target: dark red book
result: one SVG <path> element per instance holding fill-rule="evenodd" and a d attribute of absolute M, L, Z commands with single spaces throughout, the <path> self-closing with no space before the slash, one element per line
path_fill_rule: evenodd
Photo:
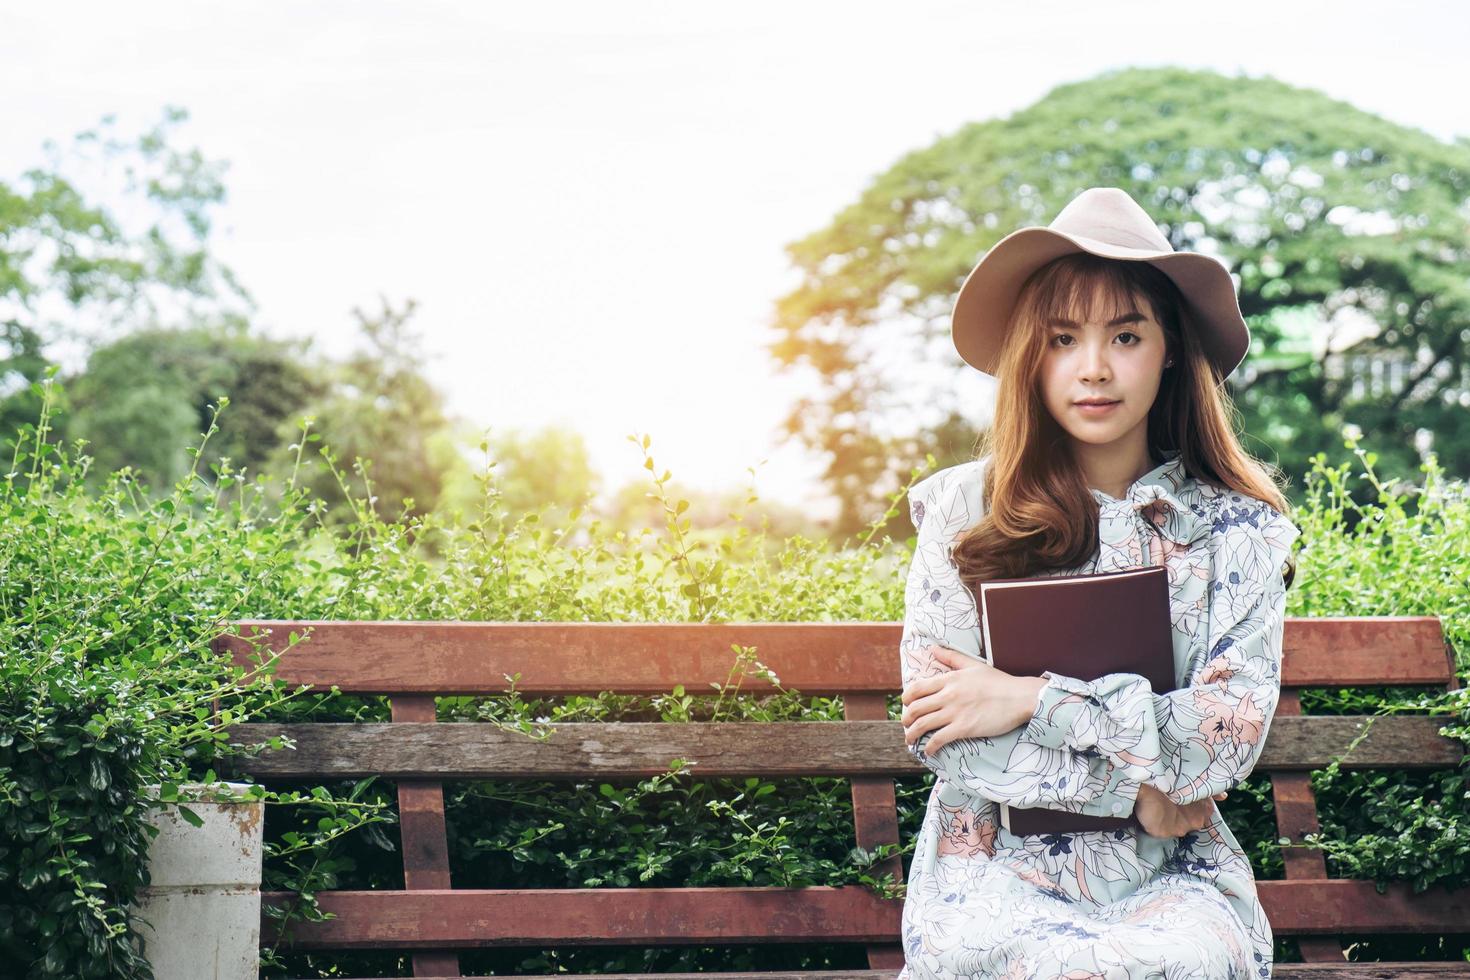
<path fill-rule="evenodd" d="M 1089 681 L 1109 673 L 1126 672 L 1144 675 L 1158 694 L 1176 689 L 1167 569 L 1161 565 L 1141 567 L 1084 575 L 993 580 L 981 583 L 979 599 L 985 654 L 992 665 L 1015 676 L 1039 676 L 1046 670 Z M 1000 803 L 1001 825 L 1014 834 L 1071 833 L 1132 827 L 1142 829 L 1135 815 L 1121 817 L 1081 814 L 1045 807 L 1020 808 Z"/>

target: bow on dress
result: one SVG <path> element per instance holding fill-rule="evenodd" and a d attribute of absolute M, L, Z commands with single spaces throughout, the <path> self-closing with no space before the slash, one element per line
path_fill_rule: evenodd
<path fill-rule="evenodd" d="M 1165 487 L 1155 483 L 1135 483 L 1121 500 L 1094 488 L 1091 492 L 1099 505 L 1099 528 L 1100 552 L 1097 571 L 1104 572 L 1145 565 L 1176 564 L 1178 555 L 1186 555 L 1210 532 L 1210 524 Z"/>
<path fill-rule="evenodd" d="M 1204 614 L 1211 568 L 1210 548 L 1197 546 L 1210 535 L 1211 521 L 1198 515 L 1162 482 L 1168 472 L 1164 472 L 1160 482 L 1141 481 L 1131 486 L 1122 500 L 1093 488 L 1092 492 L 1099 505 L 1099 554 L 1095 572 L 1110 572 L 1134 567 L 1161 565 L 1168 569 L 1172 627 L 1180 633 L 1197 635 Z"/>

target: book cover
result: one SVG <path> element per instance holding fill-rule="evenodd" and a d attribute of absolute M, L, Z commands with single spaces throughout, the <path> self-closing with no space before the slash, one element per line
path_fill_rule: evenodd
<path fill-rule="evenodd" d="M 1164 693 L 1176 689 L 1167 569 L 1161 565 L 1083 575 L 994 580 L 980 584 L 979 604 L 985 657 L 993 666 L 1017 676 L 1038 676 L 1047 671 L 1092 681 L 1107 673 L 1128 672 L 1145 676 L 1155 692 Z M 1012 834 L 1071 833 L 1131 827 L 1141 829 L 1136 816 L 1118 817 L 1075 813 L 1046 807 L 1020 808 L 1000 803 L 1001 825 Z"/>

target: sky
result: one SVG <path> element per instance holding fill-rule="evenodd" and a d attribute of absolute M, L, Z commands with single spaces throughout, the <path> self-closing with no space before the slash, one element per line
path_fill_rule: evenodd
<path fill-rule="evenodd" d="M 1445 139 L 1470 132 L 1470 76 L 1463 55 L 1470 10 L 1463 4 L 1273 3 L 982 3 L 752 0 L 736 5 L 660 0 L 501 4 L 478 2 L 91 2 L 54 0 L 0 8 L 0 181 L 42 162 L 43 140 L 62 142 L 113 112 L 124 132 L 150 126 L 170 104 L 191 113 L 176 141 L 228 162 L 226 204 L 216 212 L 214 249 L 257 299 L 259 329 L 274 337 L 312 337 L 319 352 L 341 356 L 359 343 L 352 309 L 415 300 L 430 376 L 455 412 L 492 431 L 560 424 L 581 432 L 606 488 L 649 477 L 630 434 L 648 435 L 658 471 L 707 491 L 753 484 L 759 494 L 828 517 L 834 508 L 819 481 L 824 461 L 777 437 L 780 419 L 813 384 L 808 376 L 778 375 L 766 351 L 775 302 L 798 282 L 782 247 L 819 229 L 902 156 L 974 121 L 1009 115 L 1059 86 L 1117 67 L 1172 65 L 1283 79 Z"/>

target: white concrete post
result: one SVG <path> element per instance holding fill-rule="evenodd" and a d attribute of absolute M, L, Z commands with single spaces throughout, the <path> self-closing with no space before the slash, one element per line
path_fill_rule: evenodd
<path fill-rule="evenodd" d="M 254 980 L 258 977 L 262 856 L 263 802 L 241 799 L 230 801 L 247 783 L 184 784 L 180 790 L 207 790 L 221 802 L 194 802 L 184 804 L 203 819 L 203 826 L 195 827 L 179 815 L 175 804 L 149 809 L 147 819 L 161 830 L 148 849 L 151 884 L 140 889 L 134 907 L 142 922 L 138 923 L 141 950 L 155 969 L 156 980 Z M 144 790 L 156 799 L 158 786 Z"/>

